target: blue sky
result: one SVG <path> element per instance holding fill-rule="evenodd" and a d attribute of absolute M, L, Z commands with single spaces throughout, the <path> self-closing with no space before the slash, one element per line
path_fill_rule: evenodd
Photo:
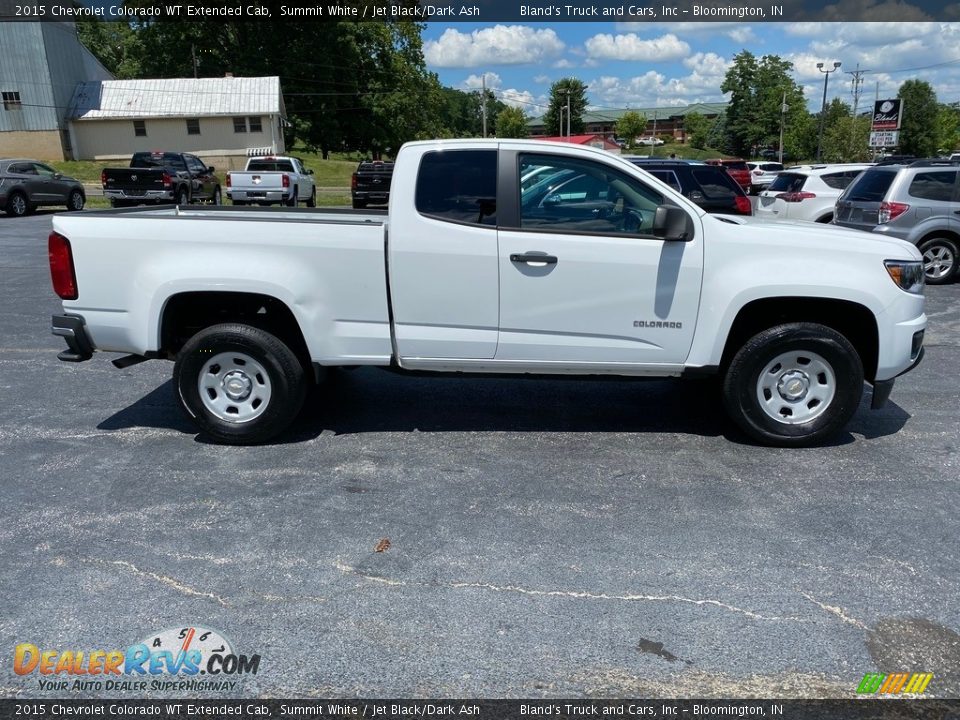
<path fill-rule="evenodd" d="M 423 34 L 427 67 L 438 74 L 443 84 L 465 90 L 479 89 L 483 74 L 500 99 L 537 116 L 544 111 L 551 82 L 572 75 L 587 83 L 590 107 L 616 108 L 668 106 L 727 100 L 719 88 L 734 55 L 745 48 L 756 55 L 775 54 L 794 62 L 794 78 L 803 86 L 810 110 L 819 109 L 823 90 L 823 76 L 815 64 L 841 62 L 842 66 L 829 79 L 828 98 L 840 97 L 852 104 L 852 76 L 845 71 L 865 70 L 860 107 L 866 110 L 878 90 L 881 98 L 895 96 L 900 83 L 915 77 L 931 83 L 942 102 L 960 102 L 960 23 L 911 21 L 909 12 L 900 6 L 893 22 L 776 23 L 515 23 L 479 24 L 430 22 Z"/>

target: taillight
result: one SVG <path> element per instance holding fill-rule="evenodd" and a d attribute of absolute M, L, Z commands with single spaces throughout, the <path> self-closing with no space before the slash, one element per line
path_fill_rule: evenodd
<path fill-rule="evenodd" d="M 56 232 L 51 232 L 48 238 L 48 251 L 52 282 L 55 293 L 63 300 L 75 300 L 79 297 L 70 243 L 68 239 Z"/>
<path fill-rule="evenodd" d="M 742 195 L 735 196 L 735 207 L 739 213 L 747 215 L 752 215 L 752 204 L 749 198 Z"/>
<path fill-rule="evenodd" d="M 164 171 L 161 176 L 163 187 L 171 187 L 173 183 L 172 176 L 168 172 Z"/>
<path fill-rule="evenodd" d="M 878 222 L 881 224 L 887 223 L 895 219 L 909 209 L 909 205 L 904 203 L 883 201 L 880 205 L 878 216 Z"/>
<path fill-rule="evenodd" d="M 358 183 L 357 173 L 353 173 L 351 179 L 351 188 L 352 190 L 356 190 Z"/>
<path fill-rule="evenodd" d="M 775 195 L 775 198 L 784 200 L 786 202 L 800 202 L 805 199 L 811 199 L 816 197 L 815 193 L 799 191 L 797 192 L 786 192 Z"/>
<path fill-rule="evenodd" d="M 100 176 L 101 182 L 102 187 L 106 187 L 107 181 L 107 176 L 105 171 L 102 171 Z"/>
<path fill-rule="evenodd" d="M 230 174 L 228 173 L 226 176 L 226 185 L 227 189 L 232 187 L 232 183 Z"/>
<path fill-rule="evenodd" d="M 288 175 L 284 174 L 283 176 L 282 174 L 282 187 L 286 189 L 290 187 L 290 180 Z"/>

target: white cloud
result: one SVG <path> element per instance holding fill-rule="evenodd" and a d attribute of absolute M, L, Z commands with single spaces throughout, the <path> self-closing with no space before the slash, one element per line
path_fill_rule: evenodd
<path fill-rule="evenodd" d="M 574 63 L 567 59 L 563 58 L 555 62 L 552 67 L 556 69 L 568 69 L 576 67 Z"/>
<path fill-rule="evenodd" d="M 680 60 L 690 52 L 690 46 L 671 33 L 652 39 L 642 39 L 634 33 L 616 35 L 608 34 L 598 34 L 586 40 L 585 45 L 589 57 L 594 60 L 619 60 L 653 62 Z"/>
<path fill-rule="evenodd" d="M 534 83 L 543 84 L 550 82 L 549 76 L 541 74 L 542 75 L 536 75 L 533 79 Z"/>
<path fill-rule="evenodd" d="M 724 58 L 712 52 L 705 53 L 700 52 L 683 59 L 683 65 L 690 69 L 695 73 L 705 76 L 717 76 L 721 78 L 725 75 L 731 63 Z"/>
<path fill-rule="evenodd" d="M 518 107 L 529 115 L 538 115 L 543 113 L 547 107 L 538 107 L 532 93 L 524 90 L 508 89 L 495 93 L 498 99 L 509 106 Z"/>
<path fill-rule="evenodd" d="M 435 67 L 474 67 L 480 65 L 510 65 L 540 63 L 550 60 L 560 55 L 566 46 L 553 29 L 537 29 L 521 25 L 497 25 L 467 33 L 451 28 L 446 29 L 438 39 L 425 42 L 423 48 L 424 56 L 428 64 Z"/>
<path fill-rule="evenodd" d="M 483 88 L 485 79 L 487 89 L 495 89 L 500 87 L 502 83 L 502 78 L 496 73 L 488 72 L 481 75 L 473 74 L 467 77 L 463 84 L 467 89 L 474 90 L 479 90 Z"/>

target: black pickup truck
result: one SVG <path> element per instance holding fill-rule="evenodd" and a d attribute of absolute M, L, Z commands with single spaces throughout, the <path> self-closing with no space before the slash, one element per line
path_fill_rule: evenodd
<path fill-rule="evenodd" d="M 357 169 L 352 175 L 351 188 L 352 206 L 357 209 L 364 208 L 369 204 L 387 204 L 394 167 L 394 163 L 377 160 L 365 160 L 360 162 Z"/>
<path fill-rule="evenodd" d="M 105 168 L 101 173 L 101 182 L 104 194 L 113 207 L 142 204 L 171 204 L 184 205 L 196 202 L 209 202 L 215 205 L 222 204 L 222 194 L 220 181 L 214 173 L 214 168 L 206 166 L 198 157 L 186 153 L 151 151 L 134 153 L 128 168 Z"/>

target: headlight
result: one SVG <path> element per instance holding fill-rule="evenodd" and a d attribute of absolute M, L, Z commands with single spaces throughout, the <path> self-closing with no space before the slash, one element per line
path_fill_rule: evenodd
<path fill-rule="evenodd" d="M 902 289 L 907 292 L 915 294 L 923 294 L 925 281 L 924 270 L 922 262 L 914 261 L 885 260 L 885 265 L 888 273 L 893 281 Z"/>

